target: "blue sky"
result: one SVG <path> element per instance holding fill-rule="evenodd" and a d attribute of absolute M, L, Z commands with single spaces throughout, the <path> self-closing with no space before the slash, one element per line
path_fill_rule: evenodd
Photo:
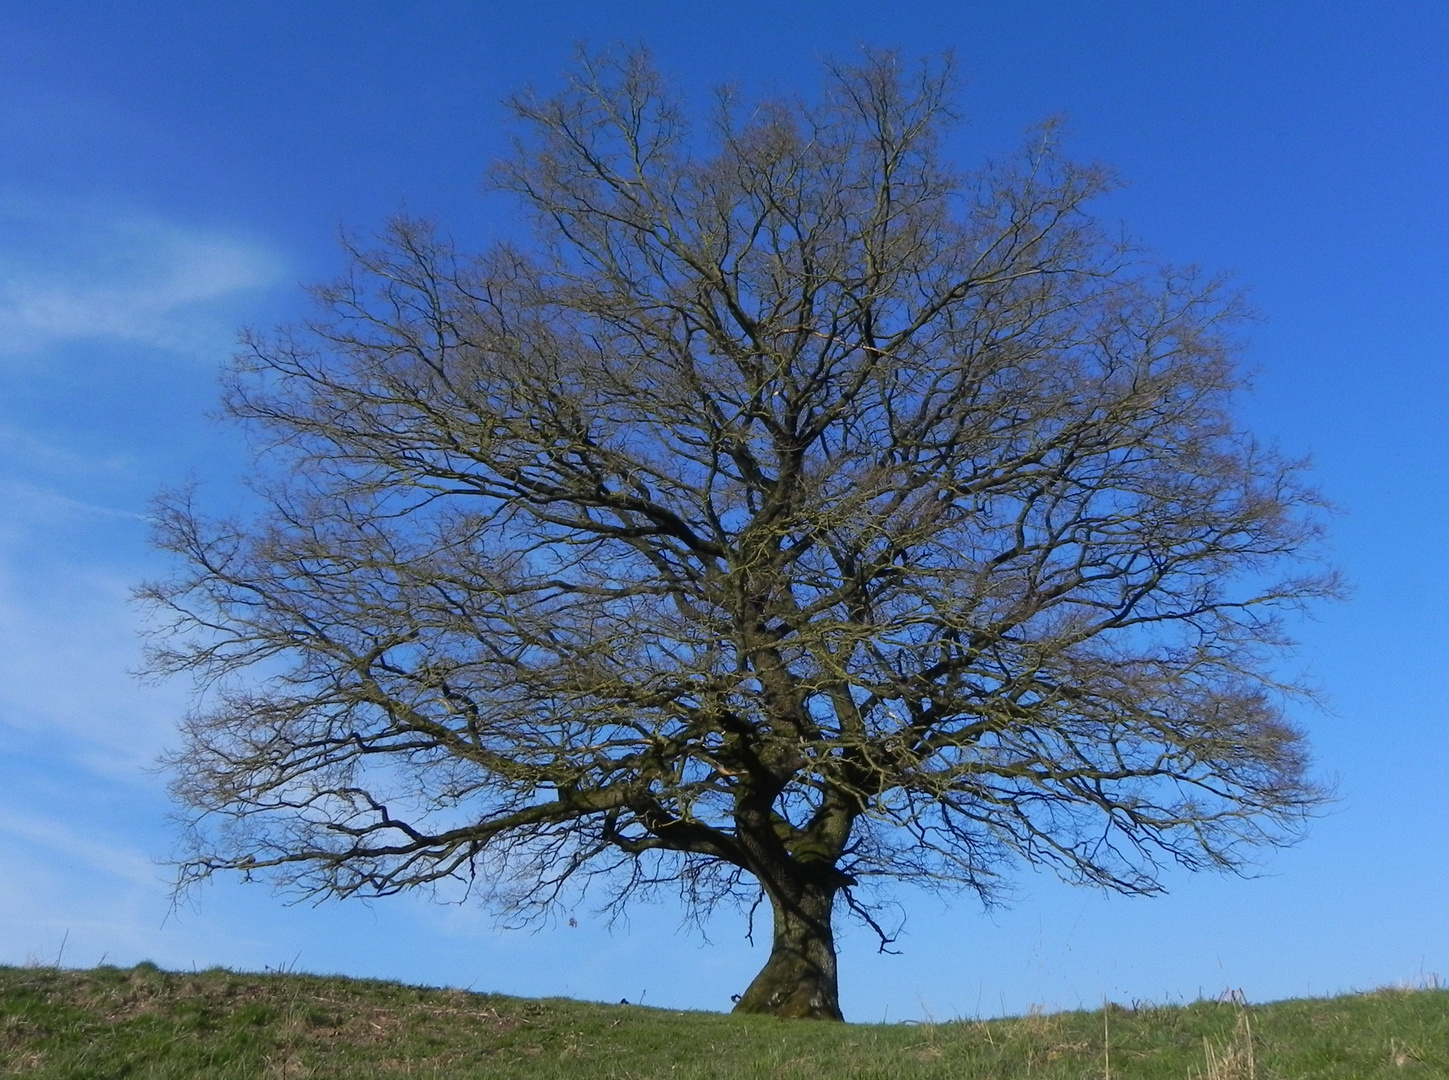
<path fill-rule="evenodd" d="M 412 899 L 296 907 L 260 887 L 221 883 L 173 910 L 161 861 L 171 848 L 163 780 L 153 767 L 185 705 L 185 687 L 137 682 L 139 616 L 127 590 L 160 567 L 146 543 L 145 505 L 159 487 L 195 476 L 218 504 L 233 496 L 246 459 L 237 434 L 210 421 L 217 371 L 240 325 L 268 326 L 305 310 L 299 285 L 339 270 L 338 228 L 366 233 L 399 208 L 440 219 L 466 245 L 515 228 L 507 204 L 479 196 L 481 172 L 508 144 L 501 98 L 529 81 L 547 87 L 579 43 L 643 42 L 684 87 L 810 88 L 820 59 L 869 43 L 919 55 L 953 49 L 966 86 L 953 150 L 966 163 L 1013 147 L 1025 127 L 1051 114 L 1069 118 L 1071 153 L 1113 165 L 1128 183 L 1099 207 L 1171 260 L 1232 272 L 1262 315 L 1243 359 L 1257 379 L 1240 415 L 1259 436 L 1314 459 L 1317 481 L 1340 509 L 1332 544 L 1354 596 L 1299 626 L 1297 663 L 1323 687 L 1328 708 L 1301 714 L 1338 799 L 1299 848 L 1270 857 L 1256 880 L 1178 877 L 1166 898 L 1124 901 L 1026 873 L 1012 908 L 985 914 L 974 901 L 903 895 L 909 915 L 903 956 L 880 957 L 864 931 L 843 938 L 843 1006 L 851 1019 L 946 1017 L 1134 999 L 1177 1000 L 1239 987 L 1255 1000 L 1449 976 L 1449 622 L 1449 423 L 1449 77 L 1449 7 L 1429 2 L 1030 2 L 588 2 L 96 2 L 0 3 L 0 961 L 297 967 L 512 992 L 724 1009 L 763 960 L 728 917 L 691 936 L 672 907 L 644 907 L 610 930 L 589 915 L 530 934 L 499 930 L 485 911 Z"/>

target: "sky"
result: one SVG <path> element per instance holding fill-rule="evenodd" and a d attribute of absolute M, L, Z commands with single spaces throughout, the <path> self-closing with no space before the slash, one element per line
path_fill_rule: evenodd
<path fill-rule="evenodd" d="M 139 680 L 141 613 L 129 590 L 167 567 L 148 546 L 147 503 L 163 487 L 195 480 L 218 506 L 235 497 L 248 462 L 239 433 L 213 419 L 217 374 L 242 326 L 268 327 L 306 313 L 304 286 L 340 271 L 339 231 L 367 235 L 399 209 L 435 219 L 471 248 L 518 229 L 507 204 L 480 194 L 479 180 L 510 139 L 503 98 L 525 85 L 552 86 L 577 45 L 643 44 L 686 92 L 728 83 L 764 92 L 810 91 L 822 60 L 872 45 L 922 57 L 952 50 L 964 84 L 951 151 L 964 166 L 1013 149 L 1032 123 L 1064 116 L 1071 156 L 1110 164 L 1125 182 L 1097 208 L 1170 260 L 1232 274 L 1259 313 L 1241 359 L 1255 382 L 1238 415 L 1259 438 L 1312 459 L 1315 480 L 1336 506 L 1330 548 L 1353 593 L 1297 624 L 1293 663 L 1323 690 L 1324 708 L 1297 711 L 1335 798 L 1298 847 L 1266 857 L 1252 878 L 1172 875 L 1167 896 L 1124 900 L 1024 870 L 1008 908 L 904 892 L 901 956 L 878 955 L 870 932 L 847 928 L 841 939 L 842 1006 L 850 1020 L 944 1019 L 1137 1001 L 1181 1001 L 1240 989 L 1251 1001 L 1427 982 L 1449 973 L 1449 562 L 1449 365 L 1449 6 L 1424 2 L 1237 2 L 740 0 L 710 5 L 641 0 L 541 2 L 158 0 L 0 0 L 0 963 L 131 964 L 336 972 L 502 992 L 724 1010 L 765 958 L 730 915 L 692 932 L 670 904 L 640 907 L 611 927 L 585 908 L 533 932 L 502 929 L 487 911 L 417 896 L 311 906 L 258 886 L 223 881 L 173 904 L 165 862 L 176 840 L 158 756 L 173 745 L 187 687 Z"/>

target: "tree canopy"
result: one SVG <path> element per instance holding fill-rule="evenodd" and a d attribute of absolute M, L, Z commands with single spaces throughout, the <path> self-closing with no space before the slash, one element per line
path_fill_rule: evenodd
<path fill-rule="evenodd" d="M 671 886 L 700 914 L 723 901 L 769 904 L 773 953 L 738 1009 L 839 1018 L 833 915 L 871 915 L 896 881 L 996 895 L 1013 863 L 1046 864 L 1069 879 L 1133 894 L 1159 891 L 1163 867 L 1238 869 L 1258 845 L 1286 842 L 1319 798 L 1275 668 L 1284 612 L 1335 588 L 1311 561 L 1320 504 L 1295 463 L 1258 444 L 1232 420 L 1238 305 L 1213 279 L 1157 266 L 1098 224 L 1087 207 L 1110 177 L 1065 159 L 1048 127 L 1012 158 L 965 173 L 945 160 L 940 142 L 952 118 L 949 74 L 880 54 L 830 69 L 818 101 L 720 99 L 697 123 L 644 55 L 583 57 L 559 93 L 515 98 L 523 135 L 492 179 L 527 211 L 531 239 L 466 254 L 427 223 L 397 219 L 375 246 L 353 245 L 348 275 L 317 291 L 315 319 L 246 340 L 227 383 L 225 409 L 259 439 L 257 513 L 239 520 L 209 520 L 184 492 L 161 500 L 158 538 L 179 569 L 143 591 L 168 617 L 154 669 L 195 674 L 201 690 L 171 763 L 189 827 L 183 881 L 236 870 L 319 895 L 378 895 L 459 878 L 502 912 L 527 917 L 590 889 L 607 904 Z"/>

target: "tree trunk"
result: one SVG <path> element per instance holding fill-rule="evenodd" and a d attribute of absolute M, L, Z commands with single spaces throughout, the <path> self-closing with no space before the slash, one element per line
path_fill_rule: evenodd
<path fill-rule="evenodd" d="M 788 896 L 771 896 L 774 923 L 772 952 L 768 960 L 733 1009 L 738 1013 L 768 1014 L 786 1018 L 844 1020 L 839 1006 L 836 952 L 831 925 L 835 888 L 824 889 L 817 885 L 801 885 Z"/>

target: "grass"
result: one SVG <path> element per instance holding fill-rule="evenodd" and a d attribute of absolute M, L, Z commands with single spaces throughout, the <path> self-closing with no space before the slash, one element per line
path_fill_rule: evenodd
<path fill-rule="evenodd" d="M 229 972 L 170 973 L 146 963 L 130 969 L 0 968 L 0 1074 L 30 1078 L 234 1078 L 393 1077 L 579 1080 L 780 1078 L 787 1080 L 1030 1078 L 1221 1080 L 1449 1077 L 1449 990 L 1395 990 L 1247 1007 L 1228 1002 L 1036 1015 L 1012 1019 L 913 1025 L 841 1025 L 585 1003 L 561 999 L 529 1000 L 336 977 Z"/>

